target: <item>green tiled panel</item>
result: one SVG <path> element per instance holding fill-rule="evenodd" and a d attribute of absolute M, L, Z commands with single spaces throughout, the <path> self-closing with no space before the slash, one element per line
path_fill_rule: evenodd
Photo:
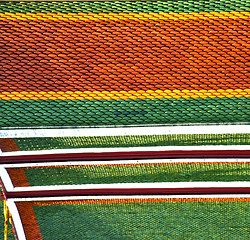
<path fill-rule="evenodd" d="M 249 216 L 250 206 L 249 202 L 222 202 L 217 201 L 213 202 L 166 202 L 134 203 L 120 203 L 65 205 L 37 206 L 33 206 L 42 236 L 44 240 L 91 239 L 99 240 L 114 239 L 120 240 L 147 239 L 161 240 L 166 239 L 187 239 L 191 240 L 224 239 L 247 240 L 250 234 L 250 218 Z"/>
<path fill-rule="evenodd" d="M 142 135 L 120 136 L 108 136 L 86 137 L 53 137 L 31 138 L 15 138 L 13 139 L 21 151 L 44 150 L 55 149 L 86 148 L 126 147 L 161 146 L 181 146 L 204 145 L 250 145 L 250 134 L 183 134 L 179 134 L 177 135 Z"/>
<path fill-rule="evenodd" d="M 74 167 L 70 166 L 63 167 L 33 168 L 29 168 L 24 170 L 29 183 L 32 186 L 61 185 L 93 184 L 123 183 L 170 182 L 181 182 L 204 181 L 250 181 L 250 164 L 246 163 L 211 163 L 207 164 L 199 163 L 192 164 L 155 164 L 117 165 L 99 165 L 85 167 L 83 166 Z"/>
<path fill-rule="evenodd" d="M 164 98 L 160 99 L 112 100 L 47 100 L 17 100 L 0 100 L 0 109 L 2 109 L 2 114 L 0 111 L 0 125 L 4 127 L 41 126 L 73 126 L 114 125 L 161 124 L 190 123 L 212 123 L 235 122 L 250 122 L 249 110 L 250 111 L 249 99 L 245 97 L 234 98 L 226 98 L 210 98 L 168 99 Z"/>
<path fill-rule="evenodd" d="M 187 1 L 183 0 L 176 1 L 170 0 L 165 1 L 86 1 L 88 2 L 80 1 L 71 1 L 65 2 L 56 1 L 52 2 L 42 1 L 18 2 L 13 2 L 9 1 L 0 3 L 0 12 L 11 12 L 15 13 L 19 12 L 24 13 L 30 13 L 28 12 L 37 13 L 41 12 L 45 13 L 52 12 L 56 13 L 59 12 L 68 13 L 72 12 L 99 13 L 103 12 L 108 13 L 112 12 L 116 13 L 125 12 L 137 12 L 135 13 L 144 12 L 202 12 L 204 11 L 209 12 L 214 11 L 218 12 L 223 11 L 244 11 L 249 10 L 249 1 L 245 0 L 236 0 L 232 1 L 224 0 L 201 0 L 197 1 L 191 0 Z"/>

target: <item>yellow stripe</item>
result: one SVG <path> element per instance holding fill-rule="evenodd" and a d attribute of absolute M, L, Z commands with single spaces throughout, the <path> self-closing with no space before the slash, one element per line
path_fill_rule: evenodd
<path fill-rule="evenodd" d="M 194 19 L 192 20 L 201 19 L 205 20 L 212 19 L 216 19 L 220 18 L 225 19 L 229 18 L 233 19 L 244 18 L 246 19 L 250 17 L 250 12 L 238 12 L 234 11 L 230 12 L 225 12 L 202 12 L 196 13 L 198 12 L 188 13 L 164 13 L 166 12 L 158 13 L 126 13 L 101 13 L 97 14 L 93 13 L 70 13 L 66 14 L 62 13 L 25 13 L 27 14 L 21 13 L 0 13 L 0 20 L 24 20 L 22 21 L 29 20 L 51 20 L 58 21 L 56 20 L 65 21 L 89 21 L 102 20 L 106 21 L 109 20 L 115 21 L 122 20 L 132 20 L 136 21 L 149 20 L 175 20 L 182 19 L 180 20 Z"/>
<path fill-rule="evenodd" d="M 235 98 L 244 97 L 250 97 L 250 89 L 228 89 L 226 90 L 221 89 L 217 90 L 172 90 L 158 90 L 154 91 L 150 90 L 145 91 L 141 90 L 137 91 L 110 91 L 112 92 L 104 91 L 79 91 L 71 92 L 73 91 L 60 92 L 62 91 L 56 92 L 51 91 L 47 92 L 25 92 L 27 91 L 19 92 L 0 92 L 0 100 L 30 100 L 28 99 L 37 100 L 49 100 L 47 99 L 56 100 L 74 100 L 76 99 L 81 100 L 85 99 L 89 100 L 96 99 L 98 100 L 103 99 L 107 100 L 112 99 L 116 100 L 121 99 L 125 100 L 128 99 L 156 99 L 166 98 L 168 99 L 173 98 L 177 99 L 182 98 L 186 99 L 191 98 L 195 99 L 198 98 L 222 98 L 226 97 L 228 98 L 237 97 Z"/>

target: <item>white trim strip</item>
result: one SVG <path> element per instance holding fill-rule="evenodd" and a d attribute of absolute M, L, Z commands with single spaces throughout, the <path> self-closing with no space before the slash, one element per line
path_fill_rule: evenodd
<path fill-rule="evenodd" d="M 7 205 L 11 214 L 12 218 L 15 228 L 18 239 L 19 240 L 26 240 L 26 239 L 23 227 L 19 213 L 14 200 L 10 199 L 9 198 L 6 202 Z"/>
<path fill-rule="evenodd" d="M 250 198 L 250 194 L 219 194 L 221 195 L 215 194 L 212 194 L 208 195 L 136 195 L 126 196 L 120 195 L 111 196 L 113 195 L 103 196 L 73 196 L 53 197 L 48 197 L 28 198 L 12 198 L 11 200 L 14 202 L 21 202 L 28 201 L 26 202 L 35 201 L 48 201 L 73 200 L 102 199 L 153 199 L 164 198 L 169 199 L 180 198 L 184 199 L 193 198 Z"/>
<path fill-rule="evenodd" d="M 138 127 L 106 127 L 72 128 L 67 129 L 65 128 L 30 129 L 20 129 L 0 130 L 0 138 L 14 138 L 37 137 L 61 137 L 84 136 L 112 136 L 143 135 L 154 135 L 177 134 L 192 134 L 196 133 L 203 134 L 216 134 L 239 133 L 250 133 L 250 125 L 246 124 L 239 125 L 228 124 L 230 125 L 206 125 L 202 125 L 186 126 L 152 126 L 144 127 L 146 126 Z"/>
<path fill-rule="evenodd" d="M 12 168 L 33 167 L 38 167 L 57 166 L 72 166 L 77 165 L 75 166 L 84 165 L 109 165 L 130 164 L 135 164 L 164 163 L 197 163 L 202 162 L 200 163 L 226 162 L 224 163 L 229 162 L 241 163 L 250 162 L 250 158 L 185 158 L 181 159 L 153 159 L 143 160 L 145 159 L 139 160 L 121 160 L 99 161 L 83 161 L 61 162 L 47 162 L 31 163 L 9 164 L 2 164 L 1 166 L 5 168 Z"/>
<path fill-rule="evenodd" d="M 10 177 L 6 169 L 7 168 L 5 168 L 2 166 L 0 166 L 0 177 L 2 181 L 7 192 L 9 192 L 14 191 L 14 187 Z"/>
<path fill-rule="evenodd" d="M 151 151 L 183 151 L 204 150 L 250 150 L 250 145 L 206 145 L 202 146 L 166 146 L 138 147 L 129 147 L 123 148 L 125 147 L 117 148 L 88 148 L 66 149 L 56 149 L 48 150 L 26 151 L 22 151 L 4 152 L 0 155 L 3 156 L 10 156 L 31 155 L 56 154 L 79 153 L 97 153 L 118 152 L 131 152 L 146 151 L 144 152 Z"/>
<path fill-rule="evenodd" d="M 16 187 L 10 192 L 22 192 L 31 191 L 35 192 L 44 191 L 69 190 L 76 190 L 107 189 L 134 189 L 141 188 L 146 189 L 155 188 L 153 189 L 162 188 L 215 188 L 219 187 L 220 188 L 241 188 L 250 187 L 250 182 L 245 182 L 240 182 L 167 182 L 145 183 L 123 183 L 103 184 L 99 184 L 65 185 L 43 186 Z"/>

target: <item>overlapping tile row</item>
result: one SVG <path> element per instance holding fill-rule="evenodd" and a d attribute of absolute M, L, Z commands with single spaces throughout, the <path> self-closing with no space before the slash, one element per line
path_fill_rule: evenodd
<path fill-rule="evenodd" d="M 122 125 L 131 124 L 221 122 L 246 122 L 250 121 L 249 110 L 250 87 L 249 82 L 249 5 L 247 1 L 209 1 L 190 2 L 156 1 L 136 2 L 122 1 L 118 2 L 6 2 L 0 3 L 1 45 L 1 55 L 0 106 L 2 110 L 1 126 L 96 125 Z"/>
<path fill-rule="evenodd" d="M 19 167 L 7 168 L 7 171 L 14 186 L 14 187 L 41 186 L 77 185 L 86 184 L 103 184 L 126 183 L 146 183 L 169 182 L 243 182 L 249 180 L 250 166 L 249 162 L 240 161 L 242 162 L 188 162 L 168 163 L 164 162 L 138 163 L 132 163 L 116 164 L 110 163 L 98 165 L 94 163 L 90 165 L 66 165 L 58 166 L 58 165 L 34 167 Z"/>
<path fill-rule="evenodd" d="M 72 237 L 80 239 L 102 239 L 107 238 L 132 239 L 151 238 L 162 239 L 166 238 L 173 239 L 180 239 L 184 238 L 193 239 L 211 238 L 218 239 L 227 237 L 231 239 L 247 238 L 248 234 L 247 211 L 249 211 L 249 196 L 243 197 L 210 197 L 204 198 L 196 197 L 178 198 L 174 196 L 171 198 L 149 198 L 146 196 L 140 199 L 131 198 L 127 199 L 122 198 L 114 199 L 94 199 L 72 200 L 52 200 L 46 199 L 42 201 L 15 201 L 16 205 L 23 224 L 25 235 L 27 239 L 50 239 L 57 235 L 57 239 L 72 239 Z"/>
<path fill-rule="evenodd" d="M 60 12 L 65 13 L 77 13 L 81 12 L 88 13 L 126 13 L 133 12 L 137 13 L 144 12 L 201 12 L 206 12 L 217 11 L 215 12 L 226 11 L 228 12 L 233 11 L 248 11 L 249 9 L 248 0 L 234 0 L 230 1 L 226 0 L 214 0 L 210 1 L 202 0 L 196 1 L 190 0 L 192 1 L 180 0 L 176 1 L 170 0 L 164 1 L 94 1 L 53 1 L 55 2 L 45 1 L 15 2 L 7 1 L 1 4 L 1 8 L 0 12 L 39 13 L 52 13 L 50 12 L 56 13 Z"/>
<path fill-rule="evenodd" d="M 58 149 L 90 148 L 103 148 L 126 147 L 172 146 L 217 145 L 250 145 L 250 134 L 179 134 L 173 135 L 147 135 L 114 136 L 78 137 L 48 137 L 26 138 L 0 138 L 0 148 L 2 152 L 21 151 L 47 150 Z"/>

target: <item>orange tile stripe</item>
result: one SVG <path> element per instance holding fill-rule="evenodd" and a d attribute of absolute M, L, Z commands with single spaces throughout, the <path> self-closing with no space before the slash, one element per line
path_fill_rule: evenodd
<path fill-rule="evenodd" d="M 25 187 L 30 186 L 29 182 L 24 171 L 24 168 L 8 168 L 7 171 L 9 175 L 14 186 L 15 187 L 21 187 L 19 186 Z"/>
<path fill-rule="evenodd" d="M 33 206 L 40 206 L 53 205 L 74 204 L 100 204 L 121 203 L 135 203 L 140 202 L 138 203 L 159 202 L 209 202 L 209 201 L 213 202 L 220 201 L 218 202 L 231 201 L 244 201 L 249 202 L 250 198 L 172 198 L 168 199 L 164 198 L 160 198 L 146 199 L 148 198 L 142 199 L 136 199 L 130 198 L 132 199 L 97 199 L 77 200 L 69 200 L 61 201 L 63 200 L 57 201 L 36 201 L 32 202 Z"/>
<path fill-rule="evenodd" d="M 36 218 L 35 213 L 33 209 L 33 205 L 32 202 L 17 202 L 16 205 L 21 219 L 25 234 L 26 238 L 26 239 L 35 240 L 43 240 L 40 230 L 38 222 Z"/>
<path fill-rule="evenodd" d="M 249 19 L 241 18 L 221 18 L 206 20 L 202 19 L 174 20 L 170 19 L 166 20 L 160 19 L 156 20 L 137 22 L 133 20 L 125 21 L 111 21 L 109 28 L 106 21 L 95 22 L 71 21 L 38 20 L 33 22 L 33 20 L 19 22 L 6 19 L 2 21 L 2 26 L 8 26 L 2 35 L 2 43 L 6 46 L 3 50 L 2 73 L 5 77 L 0 83 L 0 91 L 33 91 L 37 92 L 44 91 L 64 92 L 69 91 L 109 91 L 127 91 L 132 90 L 136 91 L 159 90 L 179 90 L 242 89 L 249 88 L 248 78 L 249 70 L 247 57 L 249 57 L 249 41 L 247 35 L 249 31 L 247 24 Z"/>
<path fill-rule="evenodd" d="M 17 145 L 13 139 L 9 138 L 0 138 L 0 148 L 2 152 L 18 151 L 20 151 L 19 147 Z"/>

